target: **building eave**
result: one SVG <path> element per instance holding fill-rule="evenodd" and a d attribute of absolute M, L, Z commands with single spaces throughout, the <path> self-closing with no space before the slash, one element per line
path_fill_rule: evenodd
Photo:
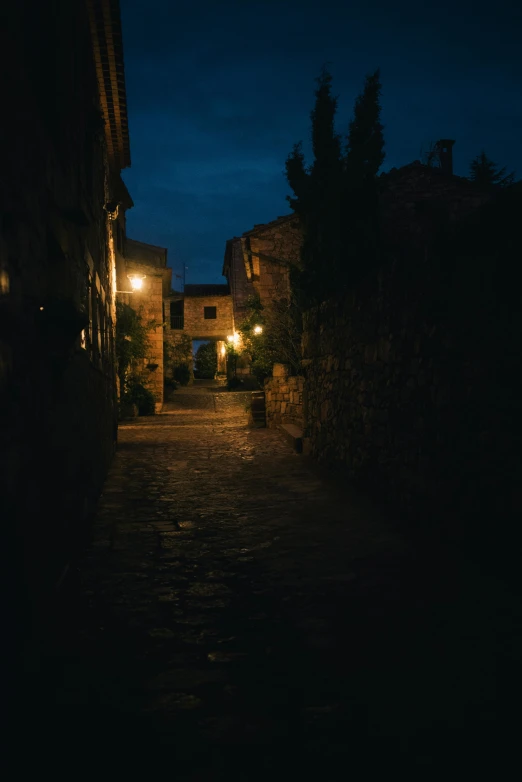
<path fill-rule="evenodd" d="M 257 224 L 251 229 L 247 231 L 242 234 L 243 237 L 251 236 L 269 229 L 281 224 L 294 220 L 298 221 L 298 216 L 294 213 L 292 213 L 287 215 L 281 216 L 272 221 L 268 223 L 262 224 Z"/>
<path fill-rule="evenodd" d="M 100 94 L 100 106 L 105 122 L 105 130 L 109 159 L 119 170 L 131 166 L 126 95 L 120 8 L 119 0 L 87 0 L 94 59 Z"/>

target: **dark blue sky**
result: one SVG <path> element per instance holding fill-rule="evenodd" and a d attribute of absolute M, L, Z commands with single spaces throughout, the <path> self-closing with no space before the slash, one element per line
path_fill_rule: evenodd
<path fill-rule="evenodd" d="M 352 2 L 297 0 L 121 0 L 132 164 L 123 174 L 136 206 L 128 214 L 128 234 L 134 238 L 168 247 L 169 264 L 179 274 L 184 264 L 188 265 L 186 283 L 222 282 L 221 269 L 226 239 L 290 211 L 284 197 L 290 192 L 283 175 L 285 159 L 296 141 L 308 143 L 316 77 L 324 63 L 329 61 L 339 102 L 338 131 L 347 129 L 354 102 L 368 72 L 381 67 L 386 150 L 384 170 L 419 159 L 423 145 L 442 137 L 455 138 L 454 172 L 466 176 L 470 159 L 483 148 L 493 160 L 522 176 L 522 4 L 503 0 L 488 5 L 477 2 L 358 0 Z"/>

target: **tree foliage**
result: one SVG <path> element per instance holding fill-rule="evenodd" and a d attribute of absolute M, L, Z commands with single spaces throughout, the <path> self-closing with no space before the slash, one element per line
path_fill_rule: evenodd
<path fill-rule="evenodd" d="M 153 415 L 155 411 L 155 401 L 153 393 L 146 385 L 146 379 L 141 371 L 139 362 L 147 357 L 150 349 L 149 330 L 157 325 L 154 321 L 146 323 L 143 321 L 142 310 L 136 311 L 130 305 L 117 301 L 116 308 L 116 337 L 115 341 L 117 368 L 120 386 L 120 397 L 121 409 L 130 404 L 136 406 L 140 415 Z"/>
<path fill-rule="evenodd" d="M 380 120 L 381 107 L 380 102 L 381 91 L 380 72 L 378 68 L 374 73 L 367 76 L 363 92 L 356 98 L 353 118 L 350 123 L 345 158 L 348 182 L 359 183 L 366 180 L 373 182 L 385 160 L 383 126 Z"/>
<path fill-rule="evenodd" d="M 271 376 L 274 363 L 283 363 L 289 365 L 293 374 L 301 374 L 301 348 L 302 318 L 300 308 L 295 297 L 275 299 L 268 308 L 264 308 L 258 295 L 249 297 L 247 304 L 249 313 L 237 329 L 242 337 L 243 351 L 250 356 L 252 373 L 262 385 L 265 378 Z M 261 327 L 262 331 L 256 334 L 256 327 Z"/>
<path fill-rule="evenodd" d="M 501 168 L 487 157 L 486 153 L 483 151 L 471 161 L 470 166 L 469 178 L 478 184 L 485 186 L 497 185 L 503 187 L 508 186 L 513 184 L 515 180 L 515 172 L 511 172 L 510 174 L 506 174 L 506 167 Z"/>
<path fill-rule="evenodd" d="M 367 76 L 363 91 L 355 102 L 354 113 L 345 142 L 344 153 L 341 148 L 341 139 L 334 128 L 338 100 L 332 94 L 332 76 L 324 67 L 317 81 L 314 108 L 311 113 L 311 127 L 313 158 L 311 166 L 307 168 L 301 143 L 296 144 L 286 161 L 286 178 L 294 194 L 287 199 L 300 219 L 304 235 L 301 257 L 301 272 L 294 281 L 298 284 L 297 293 L 304 307 L 346 288 L 357 275 L 357 267 L 372 263 L 378 253 L 377 188 L 377 174 L 384 160 L 383 126 L 380 120 L 380 102 L 381 84 L 378 70 Z"/>
<path fill-rule="evenodd" d="M 116 308 L 116 334 L 115 341 L 118 377 L 120 382 L 120 394 L 124 394 L 133 371 L 136 367 L 138 361 L 147 357 L 150 346 L 148 334 L 148 326 L 144 323 L 141 311 L 136 311 L 130 305 L 117 301 Z"/>
<path fill-rule="evenodd" d="M 185 386 L 190 382 L 191 374 L 192 350 L 192 341 L 190 336 L 185 333 L 181 333 L 175 342 L 164 339 L 164 359 L 165 377 L 169 380 L 173 379 L 181 385 Z"/>
<path fill-rule="evenodd" d="M 200 345 L 195 355 L 195 371 L 200 378 L 214 378 L 217 371 L 217 351 L 215 342 L 211 342 Z"/>

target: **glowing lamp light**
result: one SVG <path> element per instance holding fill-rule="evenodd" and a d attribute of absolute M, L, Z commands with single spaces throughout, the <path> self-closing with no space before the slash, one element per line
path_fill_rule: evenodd
<path fill-rule="evenodd" d="M 262 326 L 258 325 L 256 325 L 253 330 L 255 335 L 256 333 L 257 335 L 261 334 L 263 330 Z"/>
<path fill-rule="evenodd" d="M 234 341 L 234 335 L 231 335 L 227 336 L 227 341 L 232 342 Z"/>
<path fill-rule="evenodd" d="M 135 274 L 133 275 L 128 275 L 131 285 L 133 291 L 141 291 L 143 288 L 143 281 L 146 275 L 139 275 Z"/>

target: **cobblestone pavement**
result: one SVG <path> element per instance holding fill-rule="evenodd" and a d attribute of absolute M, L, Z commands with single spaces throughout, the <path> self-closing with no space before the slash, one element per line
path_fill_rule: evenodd
<path fill-rule="evenodd" d="M 178 780 L 345 779 L 358 768 L 390 771 L 412 765 L 422 771 L 450 758 L 478 756 L 482 732 L 490 736 L 495 707 L 495 653 L 490 640 L 492 616 L 478 623 L 477 594 L 469 595 L 468 580 L 428 551 L 411 547 L 388 519 L 346 486 L 340 486 L 304 457 L 296 455 L 278 432 L 247 427 L 246 394 L 197 387 L 190 393 L 178 392 L 162 414 L 121 425 L 118 451 L 100 503 L 92 541 L 69 588 L 71 603 L 47 654 L 43 705 L 50 727 L 47 733 L 40 718 L 38 732 L 47 748 L 68 749 L 76 759 L 147 761 L 149 772 L 167 762 L 169 775 Z"/>

